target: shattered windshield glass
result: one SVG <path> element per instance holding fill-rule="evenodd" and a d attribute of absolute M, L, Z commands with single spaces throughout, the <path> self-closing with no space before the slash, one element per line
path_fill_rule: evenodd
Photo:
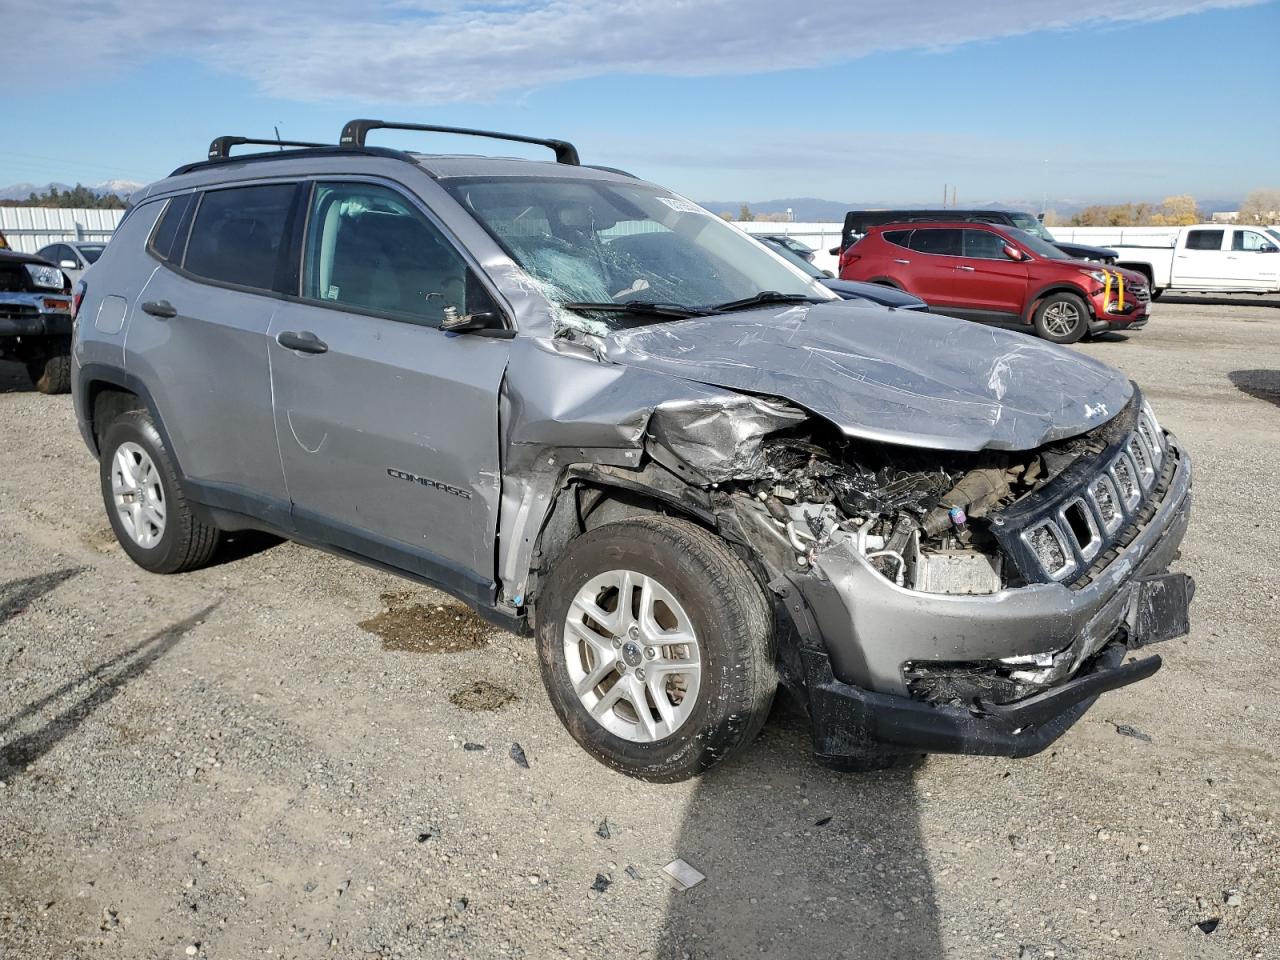
<path fill-rule="evenodd" d="M 792 299 L 829 300 L 833 295 L 738 231 L 691 202 L 650 185 L 609 181 L 502 177 L 461 179 L 443 184 L 536 282 L 553 304 L 593 317 L 592 327 L 610 329 L 707 313 L 730 304 L 741 310 L 743 301 L 764 304 Z"/>

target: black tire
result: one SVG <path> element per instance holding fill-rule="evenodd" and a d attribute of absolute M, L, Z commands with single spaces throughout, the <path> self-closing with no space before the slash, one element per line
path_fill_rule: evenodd
<path fill-rule="evenodd" d="M 1154 286 L 1150 286 L 1150 294 L 1152 302 L 1159 300 L 1165 291 L 1164 288 L 1158 288 Z"/>
<path fill-rule="evenodd" d="M 1033 318 L 1033 324 L 1037 334 L 1044 339 L 1057 344 L 1069 344 L 1077 342 L 1088 332 L 1089 312 L 1085 302 L 1077 295 L 1065 292 L 1057 292 L 1046 296 L 1036 308 Z M 1067 313 L 1074 311 L 1075 323 L 1063 332 L 1057 325 L 1055 315 L 1049 312 L 1056 310 Z M 1046 313 L 1050 318 L 1047 326 Z"/>
<path fill-rule="evenodd" d="M 46 394 L 65 394 L 71 391 L 71 359 L 69 353 L 46 354 L 27 362 L 28 373 L 37 391 Z"/>
<path fill-rule="evenodd" d="M 213 557 L 220 543 L 221 532 L 194 514 L 187 500 L 172 459 L 150 417 L 145 411 L 131 410 L 123 413 L 110 423 L 103 436 L 100 454 L 100 484 L 108 518 L 122 548 L 138 565 L 153 573 L 166 574 L 185 572 L 206 565 Z M 149 456 L 156 469 L 165 509 L 163 532 L 153 545 L 145 547 L 134 540 L 125 527 L 115 506 L 112 483 L 117 453 L 124 443 L 135 443 Z"/>
<path fill-rule="evenodd" d="M 655 516 L 626 520 L 596 528 L 570 543 L 545 581 L 545 590 L 537 605 L 537 643 L 543 678 L 552 704 L 565 727 L 583 748 L 601 762 L 626 775 L 654 782 L 676 782 L 699 774 L 751 743 L 768 715 L 777 686 L 771 608 L 756 578 L 723 541 L 697 526 L 679 519 Z M 696 701 L 686 720 L 665 738 L 639 743 L 614 734 L 593 718 L 573 688 L 568 669 L 563 638 L 570 607 L 578 591 L 593 577 L 617 569 L 631 570 L 659 581 L 685 610 L 699 640 L 702 683 Z"/>

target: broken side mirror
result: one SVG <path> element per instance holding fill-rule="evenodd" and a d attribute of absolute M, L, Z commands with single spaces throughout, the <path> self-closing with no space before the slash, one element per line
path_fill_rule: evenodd
<path fill-rule="evenodd" d="M 1024 256 L 1021 250 L 1010 244 L 1005 244 L 1002 249 L 1005 256 L 1012 261 L 1019 262 L 1023 260 Z"/>
<path fill-rule="evenodd" d="M 488 330 L 501 329 L 501 325 L 496 314 L 490 311 L 460 314 L 455 307 L 449 306 L 444 308 L 444 315 L 440 325 L 442 330 L 452 333 L 470 333 Z"/>

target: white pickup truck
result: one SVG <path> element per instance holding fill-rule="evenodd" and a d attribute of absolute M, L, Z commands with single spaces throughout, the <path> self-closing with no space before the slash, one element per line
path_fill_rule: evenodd
<path fill-rule="evenodd" d="M 1280 239 L 1267 228 L 1221 224 L 1201 224 L 1177 228 L 1112 228 L 1105 231 L 1093 227 L 1077 238 L 1072 228 L 1055 228 L 1053 232 L 1056 239 L 1102 244 L 1115 249 L 1119 255 L 1116 265 L 1142 273 L 1149 277 L 1153 300 L 1166 290 L 1230 292 L 1280 292 Z"/>

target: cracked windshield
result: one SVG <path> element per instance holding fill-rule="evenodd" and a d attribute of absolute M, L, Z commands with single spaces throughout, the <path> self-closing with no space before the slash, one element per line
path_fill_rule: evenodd
<path fill-rule="evenodd" d="M 503 178 L 459 181 L 447 185 L 459 202 L 463 204 L 558 306 L 588 320 L 581 323 L 562 317 L 561 326 L 602 334 L 620 327 L 766 304 L 828 300 L 834 297 L 800 271 L 783 262 L 758 243 L 691 202 L 649 186 L 554 179 Z"/>

